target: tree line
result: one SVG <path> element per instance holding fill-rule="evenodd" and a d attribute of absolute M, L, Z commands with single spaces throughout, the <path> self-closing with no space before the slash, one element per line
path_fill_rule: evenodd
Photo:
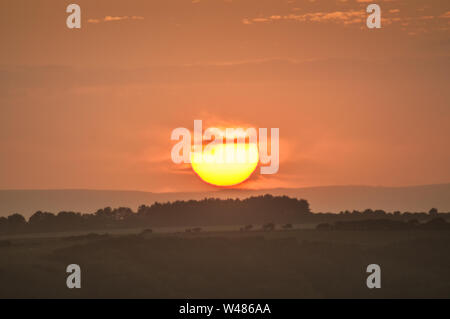
<path fill-rule="evenodd" d="M 0 233 L 61 231 L 78 230 L 139 227 L 187 226 L 230 225 L 234 224 L 263 223 L 275 221 L 299 221 L 304 217 L 311 214 L 309 204 L 306 200 L 280 196 L 265 195 L 243 199 L 223 199 L 207 198 L 200 200 L 177 201 L 164 203 L 156 202 L 150 206 L 142 205 L 135 211 L 126 207 L 113 208 L 109 207 L 100 209 L 93 213 L 83 213 L 67 211 L 62 211 L 56 214 L 48 212 L 37 211 L 27 221 L 22 215 L 17 213 L 4 217 L 0 217 Z"/>
<path fill-rule="evenodd" d="M 67 211 L 62 211 L 56 214 L 49 212 L 36 211 L 27 221 L 22 215 L 17 213 L 4 217 L 0 217 L 0 233 L 39 232 L 90 230 L 141 227 L 182 227 L 220 225 L 231 225 L 266 224 L 270 223 L 285 224 L 332 222 L 339 220 L 387 219 L 398 220 L 406 220 L 410 219 L 423 220 L 437 217 L 450 218 L 450 213 L 439 213 L 437 209 L 433 208 L 428 213 L 424 212 L 386 212 L 382 210 L 344 211 L 338 214 L 328 213 L 312 213 L 309 204 L 306 200 L 281 196 L 266 195 L 241 199 L 225 199 L 207 198 L 200 200 L 177 201 L 164 203 L 156 202 L 150 206 L 142 205 L 135 211 L 126 207 L 113 208 L 109 207 L 100 209 L 93 213 L 83 213 Z"/>

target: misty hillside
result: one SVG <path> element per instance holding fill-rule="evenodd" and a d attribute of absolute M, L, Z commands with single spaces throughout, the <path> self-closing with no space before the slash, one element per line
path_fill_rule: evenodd
<path fill-rule="evenodd" d="M 312 212 L 338 212 L 342 210 L 363 210 L 367 208 L 389 211 L 427 211 L 432 207 L 436 207 L 441 211 L 450 211 L 450 184 L 403 187 L 394 188 L 386 187 L 352 186 L 335 186 L 289 189 L 244 190 L 232 189 L 207 192 L 159 193 L 132 191 L 73 190 L 0 190 L 0 216 L 6 216 L 13 213 L 19 213 L 27 217 L 39 210 L 52 212 L 67 211 L 75 211 L 87 213 L 95 212 L 99 208 L 108 207 L 128 207 L 135 209 L 142 204 L 149 205 L 156 201 L 163 202 L 178 200 L 201 199 L 206 197 L 225 198 L 242 198 L 269 193 L 273 195 L 286 195 L 292 197 L 302 198 L 309 201 Z"/>

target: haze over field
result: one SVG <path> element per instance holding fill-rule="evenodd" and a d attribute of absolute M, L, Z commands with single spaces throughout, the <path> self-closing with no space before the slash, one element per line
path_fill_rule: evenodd
<path fill-rule="evenodd" d="M 334 186 L 290 189 L 242 190 L 231 189 L 206 192 L 195 192 L 157 193 L 133 191 L 87 190 L 7 190 L 0 191 L 0 216 L 6 216 L 13 213 L 19 213 L 27 217 L 39 210 L 56 213 L 60 211 L 71 211 L 87 213 L 92 213 L 101 208 L 108 207 L 129 207 L 135 210 L 142 204 L 149 205 L 156 201 L 163 202 L 179 200 L 202 199 L 206 197 L 222 198 L 242 198 L 269 193 L 273 195 L 286 195 L 292 197 L 307 199 L 313 212 L 336 212 L 347 210 L 381 209 L 387 211 L 394 211 L 427 212 L 431 207 L 436 207 L 443 212 L 450 212 L 450 183 L 440 185 L 433 185 L 395 188 L 385 187 L 353 186 Z"/>

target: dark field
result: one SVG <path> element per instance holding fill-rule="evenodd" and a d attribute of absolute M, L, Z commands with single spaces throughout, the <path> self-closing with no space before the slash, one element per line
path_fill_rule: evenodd
<path fill-rule="evenodd" d="M 132 234 L 78 236 L 55 238 L 16 238 L 0 242 L 0 298 L 84 298 L 259 298 L 423 298 L 450 297 L 450 231 L 329 231 L 307 230 L 281 230 L 269 232 L 256 231 L 244 232 L 216 232 L 136 235 Z M 66 266 L 73 263 L 81 265 L 82 288 L 69 290 L 66 286 Z M 373 263 L 379 264 L 381 268 L 381 289 L 367 289 L 366 284 L 366 266 Z"/>

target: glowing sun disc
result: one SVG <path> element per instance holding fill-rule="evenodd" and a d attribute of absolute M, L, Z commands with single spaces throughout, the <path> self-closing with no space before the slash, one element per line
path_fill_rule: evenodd
<path fill-rule="evenodd" d="M 259 160 L 259 154 L 257 145 L 253 143 L 237 143 L 233 144 L 217 144 L 204 149 L 202 153 L 191 152 L 191 165 L 193 169 L 202 180 L 210 184 L 218 186 L 233 186 L 241 183 L 248 179 L 257 167 Z"/>

